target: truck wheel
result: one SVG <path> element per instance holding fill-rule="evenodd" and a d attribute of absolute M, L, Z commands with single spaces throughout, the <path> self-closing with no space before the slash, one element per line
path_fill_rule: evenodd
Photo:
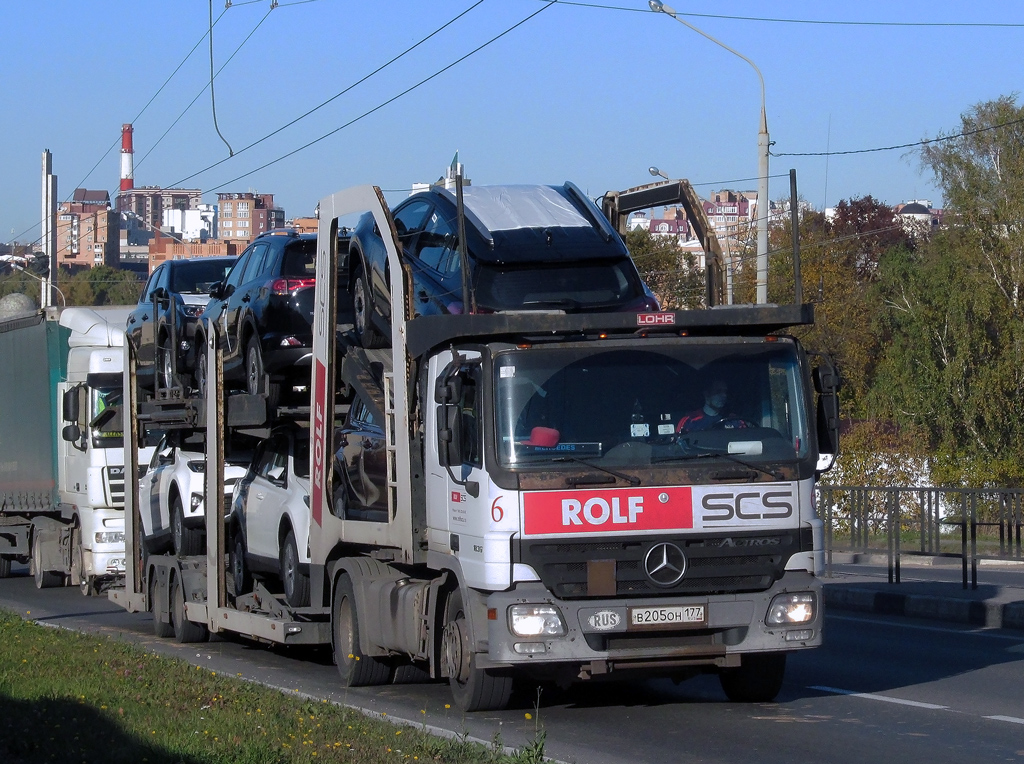
<path fill-rule="evenodd" d="M 208 628 L 202 624 L 197 624 L 186 619 L 185 612 L 183 588 L 177 575 L 173 575 L 170 588 L 171 612 L 171 623 L 175 641 L 182 644 L 206 641 L 209 635 Z"/>
<path fill-rule="evenodd" d="M 280 553 L 280 576 L 282 580 L 286 600 L 291 607 L 304 607 L 309 605 L 310 587 L 309 576 L 302 573 L 295 539 L 293 531 L 289 530 Z"/>
<path fill-rule="evenodd" d="M 0 579 L 6 578 L 10 577 L 12 562 L 11 558 L 7 557 L 0 557 Z"/>
<path fill-rule="evenodd" d="M 352 298 L 356 332 L 363 347 L 368 349 L 385 347 L 388 343 L 387 338 L 375 329 L 372 322 L 372 301 L 368 287 L 361 269 L 357 274 L 353 284 Z"/>
<path fill-rule="evenodd" d="M 246 376 L 247 392 L 251 395 L 259 395 L 266 394 L 268 407 L 273 408 L 278 404 L 280 395 L 280 383 L 268 383 L 262 357 L 262 353 L 258 337 L 253 336 L 248 342 L 246 354 Z"/>
<path fill-rule="evenodd" d="M 43 570 L 42 565 L 43 554 L 42 553 L 42 544 L 38 533 L 33 533 L 31 556 L 32 570 L 35 583 L 37 589 L 51 588 L 63 585 L 63 574 L 59 572 Z"/>
<path fill-rule="evenodd" d="M 172 500 L 171 509 L 171 518 L 172 540 L 174 553 L 178 556 L 198 555 L 203 552 L 203 533 L 202 529 L 190 528 L 185 525 L 182 502 L 180 496 L 176 494 Z"/>
<path fill-rule="evenodd" d="M 428 666 L 412 662 L 402 662 L 394 667 L 392 679 L 392 684 L 417 684 L 428 683 L 432 681 Z"/>
<path fill-rule="evenodd" d="M 719 675 L 721 685 L 730 701 L 747 703 L 758 702 L 769 702 L 775 699 L 782 687 L 785 671 L 786 653 L 756 653 L 743 656 L 740 667 L 722 669 Z"/>
<path fill-rule="evenodd" d="M 359 645 L 358 621 L 352 584 L 348 576 L 343 574 L 338 580 L 334 593 L 332 609 L 332 630 L 334 658 L 343 684 L 350 687 L 386 684 L 390 677 L 391 667 L 385 660 L 377 657 L 369 657 L 362 654 Z"/>
<path fill-rule="evenodd" d="M 456 591 L 451 594 L 446 605 L 445 625 L 442 635 L 442 658 L 456 704 L 464 711 L 500 710 L 507 707 L 513 688 L 513 677 L 490 669 L 475 668 L 472 664 L 472 653 L 468 625 L 461 592 Z"/>
<path fill-rule="evenodd" d="M 159 618 L 159 614 L 154 611 L 156 586 L 155 575 L 149 584 L 148 591 L 148 598 L 149 610 L 152 615 L 153 621 L 153 628 L 155 636 L 159 638 L 169 638 L 175 636 L 175 632 L 173 623 L 163 621 Z"/>
<path fill-rule="evenodd" d="M 233 593 L 237 598 L 253 591 L 253 579 L 245 560 L 246 549 L 242 531 L 240 528 L 235 534 L 230 556 L 230 560 L 233 582 Z"/>
<path fill-rule="evenodd" d="M 197 337 L 196 359 L 196 363 L 193 376 L 196 393 L 199 398 L 206 398 L 208 385 L 207 382 L 207 352 L 205 342 L 199 343 L 200 338 Z"/>
<path fill-rule="evenodd" d="M 72 531 L 71 548 L 71 563 L 70 584 L 79 586 L 81 591 L 84 596 L 91 596 L 94 592 L 94 588 L 91 581 L 84 571 L 84 554 L 82 546 L 82 534 L 80 526 L 75 526 Z"/>

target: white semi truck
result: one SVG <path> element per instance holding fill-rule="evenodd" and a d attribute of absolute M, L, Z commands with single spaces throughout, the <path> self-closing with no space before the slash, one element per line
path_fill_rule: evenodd
<path fill-rule="evenodd" d="M 0 577 L 9 575 L 12 561 L 28 562 L 38 588 L 75 584 L 86 594 L 107 586 L 124 572 L 124 475 L 121 407 L 124 325 L 130 307 L 108 307 L 47 309 L 0 323 L 0 452 Z"/>
<path fill-rule="evenodd" d="M 207 554 L 201 557 L 153 557 L 129 566 L 125 588 L 110 593 L 129 610 L 152 610 L 157 633 L 191 641 L 224 630 L 272 643 L 332 643 L 341 680 L 348 685 L 373 685 L 416 673 L 449 680 L 457 704 L 467 711 L 501 708 L 519 677 L 569 683 L 641 676 L 684 677 L 712 670 L 732 700 L 770 700 L 781 689 L 787 653 L 821 644 L 823 539 L 813 493 L 818 451 L 835 449 L 838 381 L 830 363 L 813 366 L 799 342 L 783 330 L 813 322 L 811 305 L 764 305 L 677 312 L 580 314 L 535 311 L 415 317 L 411 274 L 399 255 L 396 228 L 379 189 L 359 186 L 320 200 L 310 428 L 310 533 L 310 607 L 291 608 L 265 585 L 237 598 L 230 590 L 222 480 L 226 434 L 237 428 L 268 427 L 290 413 L 264 412 L 251 395 L 223 396 L 214 338 L 209 345 L 210 400 L 180 404 L 182 426 L 206 426 Z M 393 293 L 391 348 L 363 350 L 339 322 L 339 224 L 364 211 L 372 212 L 386 246 Z M 337 393 L 344 385 L 383 425 L 386 515 L 359 514 L 338 499 L 335 448 Z M 712 383 L 726 384 L 732 396 L 728 409 L 706 428 L 684 428 Z M 158 419 L 167 427 L 169 417 L 132 404 L 131 441 Z"/>

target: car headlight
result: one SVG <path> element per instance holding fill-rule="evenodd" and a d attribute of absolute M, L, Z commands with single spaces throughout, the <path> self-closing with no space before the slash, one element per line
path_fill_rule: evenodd
<path fill-rule="evenodd" d="M 558 608 L 550 605 L 511 605 L 508 611 L 509 627 L 513 634 L 522 637 L 553 636 L 562 636 L 566 634 L 566 627 L 561 614 Z"/>
<path fill-rule="evenodd" d="M 204 460 L 189 460 L 187 463 L 188 468 L 195 473 L 204 473 L 206 464 Z"/>
<path fill-rule="evenodd" d="M 766 618 L 766 623 L 773 626 L 809 623 L 814 620 L 816 612 L 816 595 L 810 591 L 802 593 L 788 593 L 776 595 L 772 600 Z"/>
<path fill-rule="evenodd" d="M 124 531 L 102 531 L 95 533 L 95 543 L 99 544 L 124 543 Z"/>

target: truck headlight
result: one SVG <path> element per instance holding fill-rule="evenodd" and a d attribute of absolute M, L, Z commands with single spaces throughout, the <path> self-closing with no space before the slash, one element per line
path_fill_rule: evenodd
<path fill-rule="evenodd" d="M 561 614 L 558 608 L 550 605 L 512 605 L 508 611 L 509 627 L 513 634 L 522 637 L 551 636 L 562 636 L 566 634 L 566 627 Z"/>
<path fill-rule="evenodd" d="M 788 593 L 776 595 L 772 600 L 766 618 L 766 623 L 772 626 L 808 623 L 815 618 L 816 610 L 816 598 L 814 593 L 810 592 L 802 593 Z"/>
<path fill-rule="evenodd" d="M 124 543 L 124 531 L 101 531 L 95 533 L 95 543 L 102 544 Z"/>

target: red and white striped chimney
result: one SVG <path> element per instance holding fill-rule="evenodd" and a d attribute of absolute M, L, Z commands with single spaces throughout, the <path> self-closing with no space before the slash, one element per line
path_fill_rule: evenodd
<path fill-rule="evenodd" d="M 132 124 L 122 124 L 122 131 L 121 162 L 120 185 L 120 191 L 126 191 L 134 189 L 133 152 L 133 128 Z"/>

